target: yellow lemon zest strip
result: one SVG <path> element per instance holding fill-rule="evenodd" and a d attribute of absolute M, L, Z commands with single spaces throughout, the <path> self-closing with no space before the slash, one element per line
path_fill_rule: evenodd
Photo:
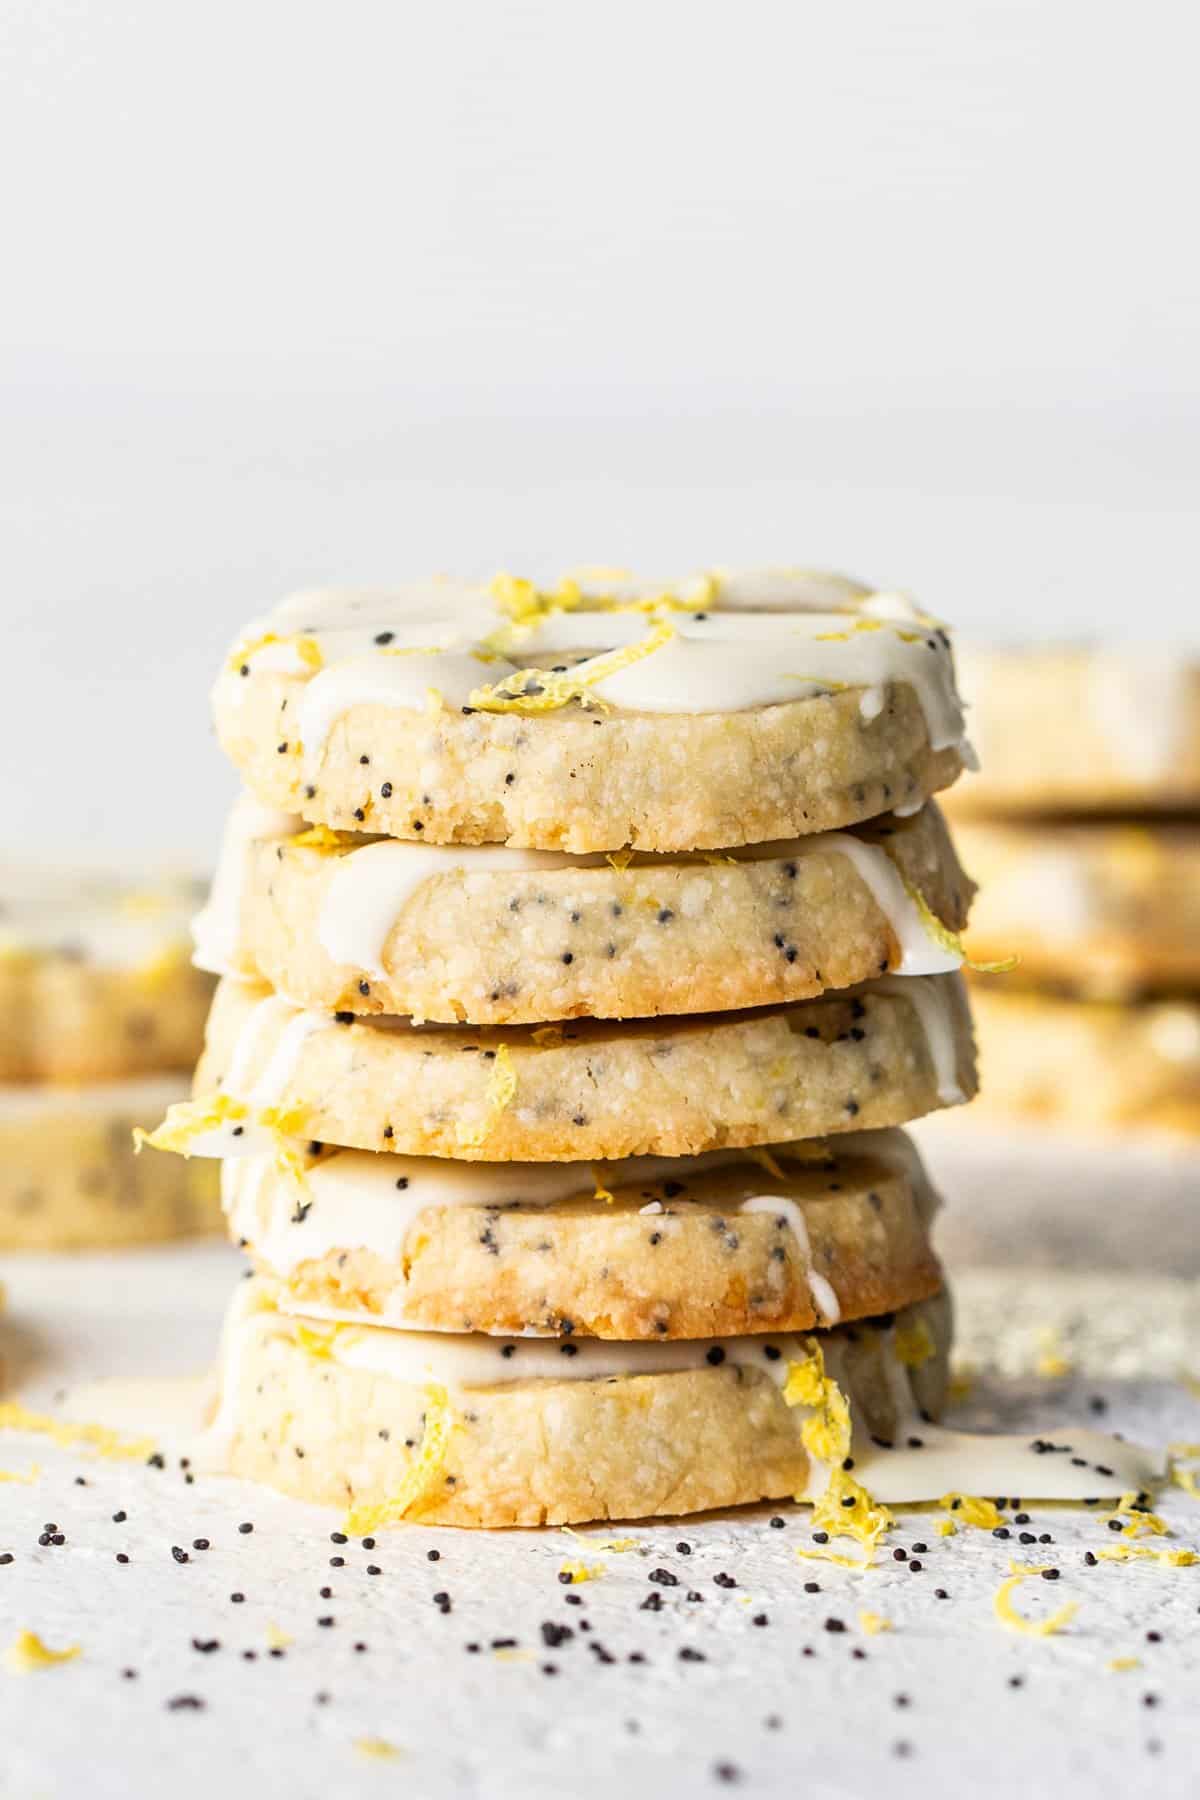
<path fill-rule="evenodd" d="M 380 1504 L 353 1507 L 347 1516 L 343 1529 L 350 1535 L 357 1536 L 372 1532 L 380 1526 L 401 1520 L 416 1509 L 445 1464 L 454 1418 L 446 1389 L 435 1383 L 425 1387 L 426 1405 L 424 1430 L 420 1448 L 395 1493 Z"/>
<path fill-rule="evenodd" d="M 675 636 L 674 627 L 664 620 L 646 636 L 634 643 L 592 658 L 563 674 L 536 669 L 518 670 L 497 684 L 472 690 L 468 697 L 468 706 L 480 711 L 534 714 L 558 709 L 575 700 L 588 699 L 594 705 L 604 705 L 602 698 L 590 692 L 594 685 L 661 648 Z M 528 686 L 532 681 L 539 691 L 531 693 Z"/>
<path fill-rule="evenodd" d="M 1133 1560 L 1151 1561 L 1166 1567 L 1190 1567 L 1200 1562 L 1200 1556 L 1195 1551 L 1179 1549 L 1157 1549 L 1148 1545 L 1124 1542 L 1094 1551 L 1097 1561 L 1127 1562 Z"/>
<path fill-rule="evenodd" d="M 919 1316 L 913 1321 L 896 1329 L 893 1341 L 898 1360 L 906 1367 L 920 1367 L 936 1355 L 936 1345 L 927 1322 Z"/>
<path fill-rule="evenodd" d="M 75 1645 L 60 1651 L 51 1650 L 35 1633 L 23 1629 L 4 1656 L 5 1667 L 12 1673 L 23 1674 L 58 1665 L 72 1660 L 81 1654 L 81 1646 Z"/>
<path fill-rule="evenodd" d="M 1126 1515 L 1129 1521 L 1123 1526 L 1121 1534 L 1125 1539 L 1151 1535 L 1158 1536 L 1170 1535 L 1169 1528 L 1164 1520 L 1152 1511 L 1140 1509 L 1136 1504 L 1140 1497 L 1137 1492 L 1131 1490 L 1121 1495 L 1106 1520 L 1116 1520 Z"/>
<path fill-rule="evenodd" d="M 293 835 L 287 840 L 294 846 L 314 849 L 324 853 L 340 853 L 355 846 L 359 841 L 356 834 L 334 830 L 324 825 L 317 824 Z"/>
<path fill-rule="evenodd" d="M 152 1133 L 135 1126 L 133 1133 L 136 1154 L 146 1146 L 190 1157 L 192 1143 L 203 1134 L 226 1123 L 238 1122 L 248 1118 L 248 1108 L 228 1095 L 219 1094 L 202 1099 L 175 1103 L 169 1107 L 162 1123 Z"/>
<path fill-rule="evenodd" d="M 590 1549 L 602 1552 L 621 1553 L 641 1550 L 643 1546 L 640 1540 L 631 1537 L 600 1539 L 581 1533 L 569 1526 L 561 1526 L 561 1530 L 579 1544 L 588 1546 Z"/>
<path fill-rule="evenodd" d="M 1015 1591 L 1025 1580 L 1041 1574 L 1047 1565 L 1023 1565 L 1010 1563 L 1012 1572 L 996 1591 L 993 1600 L 993 1607 L 996 1618 L 1009 1629 L 1028 1636 L 1047 1637 L 1060 1632 L 1074 1616 L 1078 1609 L 1078 1602 L 1069 1602 L 1043 1620 L 1033 1621 L 1018 1613 L 1012 1598 Z"/>
<path fill-rule="evenodd" d="M 511 1104 L 517 1092 L 518 1080 L 507 1046 L 502 1043 L 497 1046 L 492 1068 L 485 1092 L 486 1117 L 480 1125 L 459 1125 L 456 1133 L 459 1143 L 465 1147 L 477 1147 L 483 1143 L 493 1127 L 496 1120 Z"/>
<path fill-rule="evenodd" d="M 569 1575 L 571 1585 L 590 1580 L 598 1579 L 605 1573 L 602 1565 L 588 1565 L 580 1561 L 568 1561 L 563 1564 L 559 1572 L 560 1576 Z"/>
<path fill-rule="evenodd" d="M 955 1519 L 980 1530 L 993 1530 L 1005 1524 L 1004 1518 L 993 1502 L 985 1498 L 957 1493 L 950 1493 L 941 1497 L 937 1504 L 943 1509 L 953 1514 Z"/>
<path fill-rule="evenodd" d="M 379 1760 L 392 1760 L 402 1755 L 402 1750 L 383 1738 L 371 1736 L 364 1736 L 354 1741 L 354 1749 L 363 1756 Z"/>
<path fill-rule="evenodd" d="M 153 1453 L 156 1447 L 153 1438 L 123 1439 L 113 1429 L 93 1424 L 72 1422 L 30 1412 L 17 1401 L 0 1402 L 0 1428 L 47 1436 L 63 1448 L 85 1443 L 103 1457 L 111 1459 L 143 1459 Z"/>
<path fill-rule="evenodd" d="M 949 954 L 960 957 L 968 968 L 978 973 L 1007 973 L 1017 966 L 1019 959 L 1016 955 L 1002 960 L 984 963 L 976 961 L 967 954 L 960 934 L 949 927 L 938 917 L 919 888 L 905 879 L 904 885 L 917 910 L 921 923 L 927 934 L 938 946 Z"/>
<path fill-rule="evenodd" d="M 1139 1668 L 1142 1664 L 1139 1658 L 1132 1656 L 1113 1658 L 1106 1665 L 1106 1669 L 1110 1672 L 1123 1672 Z"/>
<path fill-rule="evenodd" d="M 777 1160 L 768 1149 L 761 1147 L 751 1147 L 747 1153 L 749 1159 L 760 1166 L 776 1180 L 783 1181 L 787 1179 L 786 1172 Z"/>
<path fill-rule="evenodd" d="M 863 1631 L 869 1635 L 875 1635 L 892 1629 L 891 1621 L 876 1613 L 864 1610 L 859 1613 L 859 1622 Z"/>
<path fill-rule="evenodd" d="M 27 1472 L 4 1470 L 0 1470 L 0 1483 L 12 1483 L 26 1485 L 31 1485 L 39 1478 L 41 1471 L 39 1465 L 34 1464 Z"/>

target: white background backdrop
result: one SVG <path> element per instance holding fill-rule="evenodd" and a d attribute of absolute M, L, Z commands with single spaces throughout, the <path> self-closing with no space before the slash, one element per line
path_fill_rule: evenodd
<path fill-rule="evenodd" d="M 338 0 L 7 0 L 0 12 L 0 150 L 6 191 L 0 277 L 3 805 L 6 840 L 37 856 L 208 859 L 232 782 L 208 736 L 205 691 L 223 646 L 242 622 L 291 585 L 619 560 L 659 574 L 710 561 L 822 561 L 903 586 L 978 635 L 1198 634 L 1193 527 L 1200 393 L 1195 11 L 1159 0 L 858 0 L 858 4 L 709 0 Z"/>

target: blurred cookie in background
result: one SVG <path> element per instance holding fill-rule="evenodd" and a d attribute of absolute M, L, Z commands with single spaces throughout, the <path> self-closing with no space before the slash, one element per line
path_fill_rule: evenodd
<path fill-rule="evenodd" d="M 0 881 L 0 1249 L 98 1248 L 170 1239 L 219 1228 L 217 1185 L 201 1170 L 165 1172 L 133 1154 L 132 1128 L 165 1102 L 185 1096 L 188 1070 L 198 1053 L 214 982 L 191 962 L 190 922 L 204 887 L 186 878 L 135 882 L 115 876 L 8 868 Z"/>
<path fill-rule="evenodd" d="M 971 737 L 982 766 L 962 779 L 946 797 L 946 808 L 955 818 L 1042 814 L 1120 814 L 1200 812 L 1200 654 L 1174 648 L 1115 646 L 958 649 L 959 687 L 968 705 Z"/>

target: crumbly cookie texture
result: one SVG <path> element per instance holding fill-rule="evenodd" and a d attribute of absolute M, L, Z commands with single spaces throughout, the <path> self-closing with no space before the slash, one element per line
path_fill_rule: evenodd
<path fill-rule="evenodd" d="M 454 1332 L 563 1333 L 618 1339 L 707 1337 L 773 1330 L 798 1331 L 890 1311 L 936 1292 L 941 1275 L 928 1238 L 935 1201 L 912 1147 L 899 1133 L 853 1134 L 797 1156 L 782 1145 L 759 1161 L 742 1155 L 577 1168 L 550 1201 L 497 1197 L 539 1192 L 541 1167 L 472 1165 L 463 1176 L 430 1159 L 383 1158 L 365 1152 L 327 1151 L 298 1181 L 271 1157 L 227 1162 L 223 1180 L 230 1228 L 258 1271 L 280 1286 L 287 1311 L 383 1325 L 409 1325 Z M 438 1204 L 448 1180 L 456 1188 L 452 1204 Z"/>
<path fill-rule="evenodd" d="M 63 1250 L 113 1247 L 152 1242 L 217 1231 L 221 1224 L 217 1172 L 211 1163 L 134 1155 L 132 1131 L 183 1095 L 179 1078 L 157 1078 L 76 1088 L 10 1088 L 0 1092 L 0 1248 L 7 1250 Z"/>
<path fill-rule="evenodd" d="M 1087 812 L 1195 810 L 1200 807 L 1200 664 L 1175 650 L 1115 647 L 958 651 L 962 687 L 971 705 L 971 724 L 983 767 L 957 787 L 951 805 L 955 817 L 1070 811 Z"/>
<path fill-rule="evenodd" d="M 634 848 L 667 852 L 726 847 L 846 827 L 897 807 L 913 808 L 954 781 L 963 766 L 957 749 L 931 749 L 926 719 L 911 688 L 891 687 L 877 716 L 864 720 L 857 688 L 744 711 L 705 714 L 595 713 L 575 705 L 534 717 L 453 709 L 419 712 L 374 704 L 354 704 L 331 727 L 318 770 L 306 770 L 288 714 L 294 716 L 310 676 L 250 667 L 246 677 L 227 667 L 212 695 L 218 740 L 260 801 L 332 827 L 435 842 L 506 843 L 579 853 Z"/>
<path fill-rule="evenodd" d="M 216 1426 L 230 1472 L 318 1503 L 455 1526 L 532 1526 L 682 1514 L 802 1493 L 814 1470 L 800 1436 L 805 1408 L 788 1406 L 767 1360 L 770 1339 L 756 1340 L 763 1367 L 730 1360 L 662 1373 L 579 1380 L 520 1379 L 444 1392 L 346 1359 L 363 1354 L 365 1337 L 396 1336 L 350 1327 L 328 1335 L 268 1310 L 242 1314 L 226 1333 L 222 1403 Z M 857 1427 L 887 1440 L 897 1429 L 892 1328 L 861 1325 L 821 1336 L 828 1349 L 838 1341 L 839 1370 Z M 894 1325 L 918 1330 L 932 1353 L 912 1374 L 916 1402 L 933 1416 L 944 1402 L 950 1327 L 948 1307 L 939 1299 L 901 1314 Z M 430 1359 L 430 1382 L 437 1385 L 436 1349 Z M 343 1331 L 359 1342 L 344 1348 Z"/>
<path fill-rule="evenodd" d="M 410 845 L 368 852 L 372 840 L 312 831 L 253 842 L 238 896 L 236 972 L 265 980 L 303 1006 L 368 1014 L 386 1012 L 451 1023 L 537 1022 L 580 1016 L 619 1018 L 712 1011 L 806 998 L 898 967 L 903 950 L 893 918 L 844 848 L 844 835 L 770 847 L 743 857 L 635 858 L 537 869 L 487 867 L 487 851 L 464 848 L 459 866 Z M 972 894 L 935 805 L 906 820 L 884 819 L 856 829 L 854 837 L 883 863 L 880 874 L 916 890 L 946 926 L 961 931 Z M 390 880 L 400 893 L 389 925 L 378 918 L 378 892 Z M 346 927 L 356 916 L 366 921 L 365 941 Z M 422 873 L 405 885 L 405 854 Z"/>
<path fill-rule="evenodd" d="M 9 868 L 0 879 L 0 1082 L 103 1082 L 190 1067 L 198 1052 L 213 985 L 210 977 L 191 966 L 188 921 L 200 895 L 187 881 L 140 886 L 113 878 Z"/>
<path fill-rule="evenodd" d="M 228 980 L 219 985 L 195 1082 L 198 1096 L 216 1096 L 224 1083 L 231 1098 L 285 1118 L 294 1135 L 347 1147 L 483 1160 L 571 1161 L 645 1154 L 679 1155 L 900 1124 L 974 1092 L 975 1082 L 970 1016 L 959 976 L 905 977 L 776 1009 L 617 1025 L 583 1021 L 535 1029 L 415 1028 L 405 1021 L 339 1019 L 301 1013 L 258 987 Z"/>
<path fill-rule="evenodd" d="M 1051 984 L 1094 998 L 1128 998 L 1144 991 L 1200 988 L 1200 828 L 1194 824 L 1076 825 L 1029 822 L 1000 824 L 964 821 L 956 833 L 957 845 L 980 886 L 967 946 L 981 962 L 1016 954 L 1022 981 Z"/>
<path fill-rule="evenodd" d="M 974 1110 L 982 1121 L 1021 1118 L 1067 1127 L 1156 1131 L 1194 1136 L 1200 1133 L 1200 1005 L 1190 1000 L 1135 1004 L 1080 1000 L 1007 990 L 983 982 L 974 986 L 972 998 L 980 1045 L 981 1095 Z"/>

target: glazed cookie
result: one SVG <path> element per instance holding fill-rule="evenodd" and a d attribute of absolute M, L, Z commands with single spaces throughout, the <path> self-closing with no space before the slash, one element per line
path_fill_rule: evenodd
<path fill-rule="evenodd" d="M 205 936 L 234 947 L 212 966 L 265 981 L 300 1005 L 331 1011 L 412 1015 L 417 1020 L 487 1024 L 537 1022 L 579 1016 L 618 1018 L 711 1011 L 804 998 L 885 972 L 930 973 L 956 968 L 962 959 L 930 935 L 921 917 L 922 902 L 954 933 L 964 926 L 971 893 L 935 805 L 914 816 L 725 854 L 669 858 L 626 852 L 610 859 L 499 847 L 423 845 L 314 830 L 245 840 L 244 813 L 234 816 L 218 885 L 227 911 L 209 910 Z"/>
<path fill-rule="evenodd" d="M 492 1029 L 418 1027 L 388 1018 L 366 1021 L 298 1010 L 259 987 L 225 980 L 218 989 L 195 1085 L 201 1101 L 154 1136 L 157 1147 L 220 1155 L 272 1147 L 261 1127 L 340 1146 L 477 1160 L 573 1161 L 645 1154 L 679 1155 L 898 1124 L 969 1097 L 975 1086 L 970 1018 L 960 976 L 895 978 L 782 1008 L 615 1026 L 579 1020 L 560 1027 Z"/>
<path fill-rule="evenodd" d="M 93 876 L 8 871 L 0 884 L 0 1082 L 94 1082 L 191 1067 L 199 1050 L 213 981 L 190 964 L 189 920 L 199 895 L 187 882 L 141 887 Z"/>
<path fill-rule="evenodd" d="M 896 808 L 910 811 L 956 778 L 967 754 L 947 635 L 900 596 L 876 594 L 830 602 L 824 590 L 778 577 L 764 581 L 755 609 L 722 603 L 721 594 L 756 598 L 752 582 L 686 584 L 675 593 L 633 600 L 585 594 L 578 586 L 539 596 L 527 583 L 501 583 L 493 592 L 440 583 L 384 595 L 335 591 L 287 600 L 236 644 L 213 690 L 218 739 L 258 798 L 328 826 L 437 843 L 503 843 L 570 852 L 720 848 L 842 828 Z M 796 610 L 773 610 L 772 592 Z"/>
<path fill-rule="evenodd" d="M 228 1160 L 223 1166 L 223 1192 L 231 1233 L 248 1251 L 255 1268 L 279 1286 L 281 1308 L 310 1316 L 448 1331 L 591 1335 L 607 1338 L 687 1338 L 821 1327 L 894 1309 L 937 1291 L 941 1276 L 928 1239 L 935 1201 L 914 1149 L 901 1132 L 848 1134 L 829 1143 L 760 1153 L 716 1152 L 700 1158 L 657 1158 L 605 1164 L 475 1164 L 328 1150 L 298 1179 L 269 1156 Z"/>
<path fill-rule="evenodd" d="M 17 1087 L 0 1091 L 0 1249 L 57 1250 L 116 1247 L 177 1238 L 217 1230 L 221 1222 L 216 1169 L 197 1161 L 187 1166 L 175 1158 L 133 1158 L 133 1127 L 180 1097 L 180 1079 L 160 1077 L 69 1089 Z"/>
<path fill-rule="evenodd" d="M 986 824 L 965 822 L 956 835 L 963 854 L 980 883 L 980 895 L 971 923 L 968 945 L 975 958 L 986 961 L 1016 954 L 1023 980 L 1066 986 L 1090 997 L 1126 997 L 1147 991 L 1200 987 L 1200 826 Z"/>
<path fill-rule="evenodd" d="M 1020 1118 L 1083 1128 L 1138 1128 L 1194 1135 L 1200 1132 L 1200 1003 L 1178 1001 L 1132 1005 L 1052 997 L 975 985 L 972 997 L 980 1044 L 982 1091 L 977 1107 L 980 1119 Z"/>
<path fill-rule="evenodd" d="M 1200 663 L 1175 651 L 1112 647 L 960 652 L 964 691 L 971 703 L 971 722 L 984 766 L 954 794 L 954 812 L 963 816 L 1054 811 L 1200 810 Z"/>
<path fill-rule="evenodd" d="M 211 1445 L 230 1472 L 318 1503 L 350 1508 L 355 1532 L 407 1517 L 429 1524 L 493 1527 L 673 1515 L 785 1496 L 817 1497 L 830 1477 L 808 1444 L 845 1455 L 852 1437 L 828 1426 L 813 1406 L 784 1399 L 790 1372 L 811 1364 L 819 1344 L 826 1370 L 850 1402 L 855 1451 L 872 1436 L 894 1443 L 918 1408 L 933 1416 L 944 1403 L 950 1308 L 939 1296 L 879 1326 L 846 1327 L 809 1340 L 790 1336 L 631 1344 L 451 1336 L 365 1327 L 307 1325 L 278 1313 L 258 1281 L 236 1294 L 223 1347 L 222 1392 Z"/>

